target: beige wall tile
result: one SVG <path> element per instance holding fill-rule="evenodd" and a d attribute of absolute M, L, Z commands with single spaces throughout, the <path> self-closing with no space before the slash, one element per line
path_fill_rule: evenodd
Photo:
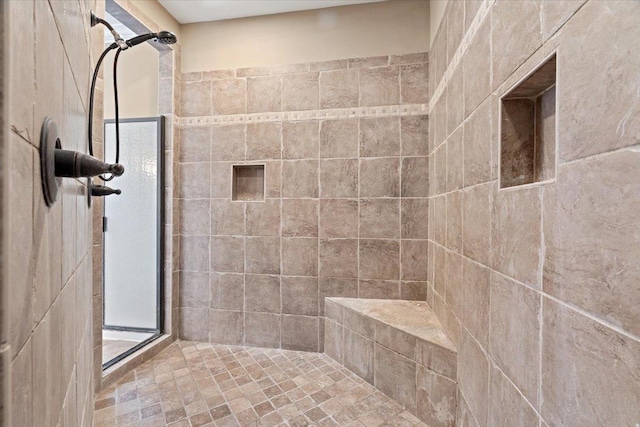
<path fill-rule="evenodd" d="M 428 63 L 418 63 L 420 64 L 404 65 L 400 66 L 401 96 L 401 104 L 414 104 L 427 103 L 429 102 L 428 81 Z"/>
<path fill-rule="evenodd" d="M 464 101 L 465 116 L 467 116 L 475 110 L 485 99 L 491 92 L 491 72 L 492 68 L 491 53 L 491 23 L 490 19 L 485 19 L 469 46 L 464 59 L 464 68 L 463 72 L 464 88 Z M 467 2 L 465 6 L 471 3 Z"/>
<path fill-rule="evenodd" d="M 344 351 L 343 348 L 343 340 L 344 328 L 338 323 L 325 318 L 324 352 L 331 358 L 342 364 Z"/>
<path fill-rule="evenodd" d="M 541 298 L 539 294 L 496 273 L 491 274 L 491 288 L 490 343 L 489 352 L 496 363 L 512 380 L 520 389 L 525 396 L 534 406 L 538 405 L 538 389 L 540 381 L 539 375 L 540 323 Z"/>
<path fill-rule="evenodd" d="M 389 60 L 389 56 L 378 56 L 374 57 L 354 58 L 348 59 L 349 68 L 355 68 L 372 67 L 383 66 L 388 64 Z"/>
<path fill-rule="evenodd" d="M 282 132 L 282 125 L 279 123 L 256 123 L 247 125 L 247 150 L 246 154 L 247 158 L 252 160 L 275 159 L 281 158 Z"/>
<path fill-rule="evenodd" d="M 320 196 L 323 198 L 354 198 L 358 196 L 358 159 L 330 159 L 330 160 L 320 160 Z"/>
<path fill-rule="evenodd" d="M 319 122 L 314 119 L 309 121 L 283 122 L 282 126 L 283 138 L 283 148 L 282 157 L 285 159 L 314 159 L 318 157 L 319 143 Z"/>
<path fill-rule="evenodd" d="M 394 240 L 361 239 L 359 243 L 359 270 L 360 278 L 365 279 L 399 279 L 399 242 Z"/>
<path fill-rule="evenodd" d="M 245 274 L 245 309 L 248 311 L 280 313 L 281 309 L 280 294 L 280 276 Z"/>
<path fill-rule="evenodd" d="M 411 157 L 411 158 L 402 158 L 402 178 L 401 176 L 402 187 L 401 191 L 402 197 L 429 197 L 429 161 L 428 157 Z"/>
<path fill-rule="evenodd" d="M 245 237 L 245 270 L 247 273 L 266 274 L 280 274 L 280 237 Z"/>
<path fill-rule="evenodd" d="M 308 73 L 298 73 L 285 75 L 283 78 L 283 111 L 311 110 L 319 108 L 319 72 L 310 72 Z"/>
<path fill-rule="evenodd" d="M 395 352 L 388 349 L 376 343 L 375 350 L 374 385 L 384 393 L 404 406 L 411 412 L 416 412 L 416 363 Z"/>
<path fill-rule="evenodd" d="M 493 137 L 492 128 L 492 104 L 491 100 L 486 100 L 481 106 L 472 113 L 464 126 L 464 185 L 467 186 L 473 185 L 491 180 L 491 154 Z"/>
<path fill-rule="evenodd" d="M 421 199 L 403 199 L 401 202 L 401 237 L 411 239 L 424 239 L 428 238 L 428 210 L 429 200 L 425 198 Z"/>
<path fill-rule="evenodd" d="M 489 390 L 490 407 L 489 414 L 489 425 L 536 425 L 538 422 L 538 417 L 535 411 L 512 384 L 495 365 L 492 365 L 491 370 Z"/>
<path fill-rule="evenodd" d="M 180 311 L 179 328 L 179 335 L 180 339 L 188 340 L 201 341 L 205 342 L 209 341 L 209 331 L 210 329 L 208 324 L 209 314 L 209 308 L 203 308 L 181 307 Z"/>
<path fill-rule="evenodd" d="M 325 71 L 320 73 L 320 109 L 333 108 L 337 108 L 354 107 L 359 105 L 359 70 L 355 69 L 343 69 L 332 71 Z"/>
<path fill-rule="evenodd" d="M 204 308 L 210 306 L 210 276 L 208 272 L 195 272 L 183 271 L 180 278 L 179 301 L 181 307 Z"/>
<path fill-rule="evenodd" d="M 387 280 L 371 279 L 369 280 L 359 280 L 359 284 L 358 297 L 368 299 L 400 299 L 400 283 L 396 280 Z"/>
<path fill-rule="evenodd" d="M 210 197 L 213 198 L 230 199 L 232 192 L 231 184 L 232 178 L 232 164 L 228 162 L 212 162 L 210 168 Z"/>
<path fill-rule="evenodd" d="M 180 226 L 180 233 L 184 235 L 210 235 L 211 219 L 210 200 L 206 199 L 184 199 L 180 206 L 181 211 Z"/>
<path fill-rule="evenodd" d="M 317 317 L 302 316 L 296 315 L 282 315 L 281 320 L 282 324 L 281 341 L 281 347 L 285 349 L 295 349 L 303 351 L 318 351 L 318 323 L 319 321 Z"/>
<path fill-rule="evenodd" d="M 287 314 L 297 314 L 301 315 L 314 316 L 318 314 L 318 279 L 315 277 L 293 277 L 283 276 L 281 280 L 282 313 Z"/>
<path fill-rule="evenodd" d="M 462 127 L 458 127 L 447 140 L 446 159 L 446 191 L 453 191 L 462 187 L 464 182 L 464 160 L 463 134 Z"/>
<path fill-rule="evenodd" d="M 344 349 L 343 362 L 345 366 L 369 383 L 373 384 L 374 380 L 374 345 L 373 341 L 369 340 L 354 332 L 345 328 L 344 333 Z"/>
<path fill-rule="evenodd" d="M 358 119 L 342 119 L 338 120 L 325 120 L 320 123 L 320 157 L 325 158 L 350 158 L 357 157 L 359 152 L 358 143 Z"/>
<path fill-rule="evenodd" d="M 426 240 L 403 240 L 401 243 L 401 254 L 402 276 L 402 280 L 427 281 L 427 264 L 428 248 Z"/>
<path fill-rule="evenodd" d="M 243 204 L 220 199 L 210 199 L 211 209 L 211 235 L 240 235 L 245 233 L 244 218 L 244 208 Z M 188 201 L 187 199 L 183 203 Z"/>
<path fill-rule="evenodd" d="M 467 333 L 463 332 L 461 344 L 458 348 L 458 382 L 460 390 L 469 408 L 480 425 L 487 425 L 488 413 L 488 397 L 487 392 L 489 384 L 489 363 L 486 355 L 476 341 Z"/>
<path fill-rule="evenodd" d="M 624 150 L 560 167 L 557 185 L 545 189 L 544 200 L 544 215 L 545 257 L 543 271 L 545 292 L 583 308 L 601 318 L 614 323 L 635 335 L 640 334 L 640 325 L 637 307 L 640 300 L 640 291 L 637 286 L 640 270 L 637 261 L 639 254 L 637 234 L 637 213 L 640 206 L 638 195 L 640 191 L 637 166 L 640 155 L 637 151 Z"/>
<path fill-rule="evenodd" d="M 246 79 L 220 79 L 211 81 L 212 93 L 212 112 L 214 115 L 235 114 L 244 114 L 246 111 L 245 99 L 246 101 Z"/>
<path fill-rule="evenodd" d="M 404 300 L 427 301 L 428 288 L 429 284 L 425 281 L 402 281 L 400 285 L 400 299 Z"/>
<path fill-rule="evenodd" d="M 426 115 L 422 116 L 409 116 L 401 117 L 400 121 L 401 125 L 401 142 L 402 150 L 401 154 L 404 156 L 427 156 L 430 152 L 428 144 L 429 124 L 429 117 Z"/>
<path fill-rule="evenodd" d="M 443 144 L 435 150 L 435 153 L 431 155 L 435 157 L 435 194 L 441 194 L 446 192 L 447 184 L 447 144 Z"/>
<path fill-rule="evenodd" d="M 283 76 L 267 76 L 263 77 L 259 77 L 247 78 L 247 113 L 268 112 L 275 112 L 282 111 L 282 100 L 283 80 Z"/>
<path fill-rule="evenodd" d="M 358 277 L 358 239 L 320 239 L 319 246 L 319 273 L 320 277 L 333 277 L 354 278 Z"/>
<path fill-rule="evenodd" d="M 634 403 L 640 400 L 640 376 L 637 358 L 640 348 L 638 341 L 614 331 L 546 297 L 543 304 L 542 363 L 542 399 L 541 415 L 551 425 L 596 422 L 617 425 L 634 424 L 640 416 L 640 408 Z"/>
<path fill-rule="evenodd" d="M 317 198 L 319 195 L 319 164 L 318 160 L 297 160 L 293 161 L 283 161 L 282 168 L 282 196 L 290 198 L 302 197 Z"/>
<path fill-rule="evenodd" d="M 210 293 L 211 297 L 210 306 L 211 308 L 231 310 L 243 310 L 244 302 L 245 287 L 243 274 L 223 273 L 212 272 L 210 275 Z M 180 286 L 185 286 L 181 279 Z M 204 292 L 198 296 L 202 299 Z M 198 295 L 194 295 L 196 298 Z"/>
<path fill-rule="evenodd" d="M 211 238 L 211 267 L 213 271 L 220 272 L 233 272 L 240 273 L 244 272 L 245 267 L 244 262 L 244 239 L 241 237 L 225 236 L 215 236 Z M 181 254 L 184 251 L 181 245 Z"/>
<path fill-rule="evenodd" d="M 268 199 L 261 203 L 246 203 L 246 235 L 251 236 L 278 236 L 280 232 L 280 214 L 281 204 L 280 200 Z"/>
<path fill-rule="evenodd" d="M 459 253 L 462 253 L 463 235 L 463 220 L 462 216 L 463 212 L 463 194 L 460 190 L 446 194 L 446 201 L 447 206 L 446 210 L 447 214 L 446 233 L 446 246 L 450 249 Z"/>
<path fill-rule="evenodd" d="M 277 314 L 247 312 L 245 315 L 245 345 L 257 347 L 278 348 L 280 347 L 281 316 Z"/>
<path fill-rule="evenodd" d="M 238 311 L 216 310 L 211 309 L 209 318 L 210 328 L 210 341 L 214 343 L 233 345 L 242 345 L 244 342 L 244 321 L 242 312 Z"/>
<path fill-rule="evenodd" d="M 484 348 L 488 348 L 490 305 L 490 270 L 484 266 L 471 261 L 467 258 L 463 258 L 463 305 L 462 320 L 469 331 Z"/>
<path fill-rule="evenodd" d="M 460 61 L 460 62 L 451 76 L 450 82 L 447 86 L 446 105 L 446 112 L 447 116 L 446 121 L 446 136 L 451 135 L 462 122 L 465 116 L 464 113 L 464 78 L 464 60 Z"/>
<path fill-rule="evenodd" d="M 360 131 L 359 135 L 360 149 L 360 157 L 366 157 L 398 156 L 400 152 L 400 134 L 399 119 L 396 117 L 385 117 L 383 118 L 372 118 L 360 119 Z"/>
<path fill-rule="evenodd" d="M 358 237 L 358 201 L 345 199 L 320 199 L 319 237 L 339 238 L 352 237 Z"/>
<path fill-rule="evenodd" d="M 211 82 L 207 81 L 190 82 L 186 81 L 182 83 L 181 92 L 181 113 L 184 117 L 197 116 L 208 116 L 212 114 Z"/>
<path fill-rule="evenodd" d="M 400 197 L 400 163 L 399 158 L 388 157 L 386 158 L 365 159 L 367 158 L 360 159 L 360 197 Z"/>
<path fill-rule="evenodd" d="M 211 149 L 211 156 L 212 160 L 232 160 L 236 161 L 245 159 L 245 149 L 246 125 L 230 125 L 228 126 L 216 126 L 212 127 Z M 184 147 L 184 139 L 181 139 L 182 147 Z"/>
<path fill-rule="evenodd" d="M 360 68 L 360 106 L 389 105 L 396 105 L 400 103 L 399 72 L 399 67 L 395 66 L 390 67 Z"/>
<path fill-rule="evenodd" d="M 211 167 L 209 163 L 183 163 L 180 168 L 179 180 L 180 184 L 177 190 L 178 197 L 183 198 L 210 198 L 210 177 Z"/>
<path fill-rule="evenodd" d="M 186 127 L 179 130 L 180 134 L 180 145 L 179 160 L 183 162 L 206 162 L 211 160 L 211 127 L 207 126 L 197 126 L 195 127 Z"/>
<path fill-rule="evenodd" d="M 282 235 L 289 237 L 317 237 L 318 233 L 318 201 L 306 199 L 293 199 L 289 200 L 282 200 Z"/>
<path fill-rule="evenodd" d="M 359 234 L 360 238 L 399 238 L 400 203 L 400 199 L 361 199 L 359 213 L 359 225 L 360 223 Z"/>
<path fill-rule="evenodd" d="M 318 238 L 282 238 L 282 274 L 296 276 L 318 276 Z"/>
<path fill-rule="evenodd" d="M 454 2 L 456 3 L 451 3 L 446 12 L 447 25 L 445 29 L 447 34 L 446 43 L 446 56 L 450 62 L 451 61 L 461 42 L 465 32 L 465 2 Z"/>
<path fill-rule="evenodd" d="M 209 246 L 210 240 L 208 236 L 183 236 L 180 242 L 180 269 L 184 271 L 208 271 L 209 267 Z"/>
<path fill-rule="evenodd" d="M 496 185 L 490 183 L 468 188 L 463 193 L 463 251 L 464 255 L 480 263 L 487 265 L 489 264 L 489 249 L 491 245 L 491 208 L 492 194 Z"/>
<path fill-rule="evenodd" d="M 430 426 L 438 427 L 453 426 L 456 416 L 457 396 L 456 383 L 435 373 L 430 370 L 418 365 L 416 377 L 416 394 L 417 414 L 419 418 Z"/>
<path fill-rule="evenodd" d="M 319 288 L 319 313 L 321 316 L 325 314 L 325 297 L 358 297 L 358 279 L 334 278 L 324 278 L 320 277 L 318 286 Z M 328 312 L 326 316 L 330 317 Z"/>

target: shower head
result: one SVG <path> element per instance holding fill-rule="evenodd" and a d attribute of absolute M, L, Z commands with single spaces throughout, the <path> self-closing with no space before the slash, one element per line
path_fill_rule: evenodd
<path fill-rule="evenodd" d="M 151 33 L 137 36 L 126 41 L 126 44 L 130 47 L 132 47 L 149 40 L 154 39 L 162 44 L 173 44 L 177 42 L 177 37 L 172 33 L 168 31 L 161 31 L 157 33 Z"/>

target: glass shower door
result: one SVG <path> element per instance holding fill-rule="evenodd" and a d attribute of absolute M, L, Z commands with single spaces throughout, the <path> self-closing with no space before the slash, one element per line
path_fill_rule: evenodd
<path fill-rule="evenodd" d="M 160 336 L 162 319 L 161 302 L 163 275 L 162 221 L 163 203 L 163 117 L 158 118 L 126 119 L 120 121 L 120 162 L 125 166 L 125 174 L 105 184 L 121 190 L 122 194 L 105 197 L 103 226 L 103 369 L 108 367 Z M 105 120 L 105 154 L 107 162 L 115 160 L 115 122 Z"/>

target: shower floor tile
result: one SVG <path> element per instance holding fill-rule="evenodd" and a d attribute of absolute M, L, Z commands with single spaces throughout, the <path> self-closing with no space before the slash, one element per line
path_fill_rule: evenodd
<path fill-rule="evenodd" d="M 135 426 L 140 427 L 163 426 L 187 427 L 214 426 L 337 426 L 341 427 L 386 426 L 426 426 L 402 407 L 369 384 L 324 354 L 271 349 L 248 348 L 179 341 L 133 371 L 120 381 L 96 396 L 94 426 Z"/>

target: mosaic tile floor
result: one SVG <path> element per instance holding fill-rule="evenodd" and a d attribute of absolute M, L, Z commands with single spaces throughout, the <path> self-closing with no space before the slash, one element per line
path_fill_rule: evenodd
<path fill-rule="evenodd" d="M 187 427 L 212 426 L 337 426 L 341 427 L 384 426 L 427 426 L 396 403 L 324 354 L 270 349 L 245 348 L 181 341 L 175 343 L 112 386 L 96 396 L 94 426 L 133 426 L 140 427 L 163 426 Z"/>

